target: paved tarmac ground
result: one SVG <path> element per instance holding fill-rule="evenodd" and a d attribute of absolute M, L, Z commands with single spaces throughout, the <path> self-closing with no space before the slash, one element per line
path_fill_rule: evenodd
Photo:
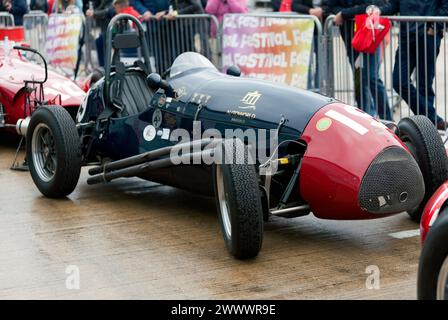
<path fill-rule="evenodd" d="M 179 299 L 235 299 L 416 299 L 416 277 L 420 247 L 417 231 L 418 225 L 409 220 L 405 213 L 381 220 L 355 222 L 321 221 L 311 215 L 294 219 L 274 218 L 265 225 L 265 237 L 262 251 L 256 259 L 249 261 L 236 261 L 226 252 L 219 227 L 213 199 L 200 197 L 180 190 L 136 179 L 121 179 L 107 185 L 87 186 L 86 181 L 87 173 L 85 169 L 74 193 L 64 200 L 45 199 L 34 185 L 29 173 L 9 170 L 16 144 L 4 142 L 10 137 L 0 134 L 0 299 Z M 366 268 L 373 265 L 379 268 L 380 289 L 366 289 Z M 67 284 L 72 285 L 74 270 L 79 270 L 80 289 L 67 289 Z M 410 232 L 395 234 L 395 238 L 389 234 L 410 230 Z"/>

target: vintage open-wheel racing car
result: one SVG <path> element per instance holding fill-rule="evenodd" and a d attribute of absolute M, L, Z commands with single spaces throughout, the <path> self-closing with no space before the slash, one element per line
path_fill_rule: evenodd
<path fill-rule="evenodd" d="M 47 69 L 47 64 L 43 56 L 34 49 L 23 46 L 16 46 L 5 52 L 3 46 L 0 46 L 0 129 L 8 129 L 15 132 L 16 124 L 19 119 L 24 119 L 31 115 L 38 106 L 46 104 L 53 105 L 57 104 L 64 108 L 75 118 L 79 107 L 86 95 L 84 91 L 74 82 L 68 78 L 53 71 Z M 37 55 L 43 66 L 24 58 L 21 52 L 27 53 L 31 55 Z"/>
<path fill-rule="evenodd" d="M 420 258 L 418 276 L 417 295 L 419 299 L 426 300 L 448 300 L 448 205 L 448 181 L 445 181 L 427 202 L 422 215 L 420 227 L 422 244 L 423 246 Z"/>
<path fill-rule="evenodd" d="M 51 70 L 48 70 L 46 60 L 40 53 L 33 49 L 25 46 L 16 46 L 12 47 L 1 42 L 0 49 L 0 131 L 4 131 L 22 134 L 20 131 L 27 127 L 30 117 L 34 111 L 43 105 L 57 105 L 63 108 L 75 119 L 79 107 L 86 95 L 84 91 L 74 82 L 70 79 Z M 17 160 L 18 151 L 22 146 L 23 138 L 20 142 L 11 169 L 26 170 L 26 166 L 20 164 Z M 24 54 L 29 55 L 26 59 Z M 40 60 L 41 65 L 37 64 Z"/>
<path fill-rule="evenodd" d="M 447 177 L 447 156 L 438 132 L 427 118 L 420 116 L 402 119 L 398 124 L 380 122 L 358 109 L 321 95 L 273 83 L 240 77 L 237 68 L 231 68 L 223 75 L 204 57 L 195 53 L 182 53 L 173 63 L 167 80 L 151 71 L 149 55 L 143 28 L 137 19 L 124 14 L 113 18 L 108 28 L 105 76 L 92 86 L 78 111 L 76 125 L 64 109 L 50 106 L 41 107 L 33 113 L 25 133 L 27 138 L 27 156 L 32 177 L 40 192 L 50 198 L 65 197 L 76 188 L 82 166 L 94 165 L 89 171 L 88 184 L 102 183 L 123 177 L 138 177 L 215 197 L 222 233 L 229 252 L 237 258 L 249 258 L 257 255 L 262 245 L 264 223 L 272 215 L 292 217 L 313 213 L 316 217 L 327 219 L 372 219 L 407 211 L 413 220 L 419 220 L 425 202 Z M 126 65 L 120 58 L 121 51 L 139 48 L 142 59 Z"/>

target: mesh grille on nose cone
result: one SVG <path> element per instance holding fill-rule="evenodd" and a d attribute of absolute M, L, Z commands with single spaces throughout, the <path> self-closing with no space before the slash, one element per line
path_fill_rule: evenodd
<path fill-rule="evenodd" d="M 418 206 L 424 197 L 425 190 L 423 177 L 416 161 L 407 151 L 399 147 L 389 147 L 381 152 L 372 162 L 362 180 L 359 192 L 359 205 L 361 209 L 370 213 L 379 214 L 396 213 L 409 210 Z"/>

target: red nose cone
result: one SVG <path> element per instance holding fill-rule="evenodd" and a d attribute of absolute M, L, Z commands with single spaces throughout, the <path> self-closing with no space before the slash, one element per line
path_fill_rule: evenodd
<path fill-rule="evenodd" d="M 367 171 L 374 161 L 385 149 L 393 147 L 408 154 L 398 137 L 382 124 L 367 114 L 356 108 L 339 103 L 335 103 L 326 106 L 317 112 L 310 121 L 301 138 L 308 143 L 308 147 L 303 159 L 300 177 L 300 191 L 302 196 L 309 204 L 315 216 L 326 219 L 361 219 L 376 218 L 392 213 L 389 211 L 380 211 L 373 213 L 370 207 L 361 207 L 359 195 L 362 182 Z M 388 202 L 388 197 L 384 196 L 384 201 Z M 379 203 L 383 201 L 379 196 L 378 199 Z"/>

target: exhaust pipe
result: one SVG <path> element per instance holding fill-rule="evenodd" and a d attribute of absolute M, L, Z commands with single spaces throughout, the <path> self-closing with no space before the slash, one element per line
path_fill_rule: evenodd
<path fill-rule="evenodd" d="M 102 173 L 97 174 L 87 179 L 87 184 L 91 185 L 101 183 L 106 183 L 118 178 L 135 176 L 141 173 L 146 172 L 152 171 L 158 169 L 170 167 L 174 165 L 173 160 L 176 162 L 192 161 L 196 157 L 208 156 L 212 156 L 216 149 L 210 149 L 206 150 L 177 156 L 174 160 L 169 157 L 137 164 L 127 167 L 120 167 L 119 169 L 111 171 L 105 171 Z"/>
<path fill-rule="evenodd" d="M 19 119 L 16 124 L 15 129 L 16 127 L 16 132 L 20 135 L 26 137 L 27 132 L 31 117 L 27 117 L 24 119 Z"/>

